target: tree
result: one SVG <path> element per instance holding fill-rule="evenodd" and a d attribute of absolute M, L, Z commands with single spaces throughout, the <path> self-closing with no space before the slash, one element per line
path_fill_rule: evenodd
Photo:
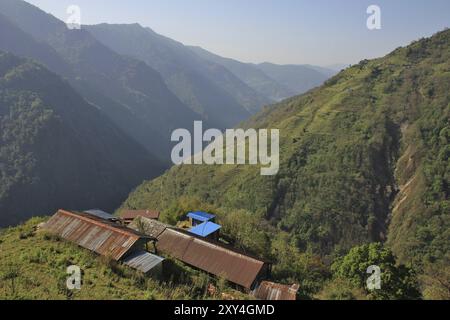
<path fill-rule="evenodd" d="M 361 288 L 356 286 L 347 279 L 337 278 L 333 279 L 326 284 L 323 289 L 316 297 L 321 300 L 366 300 L 367 296 L 366 292 Z"/>
<path fill-rule="evenodd" d="M 396 259 L 391 250 L 378 243 L 374 243 L 366 245 L 359 246 L 352 249 L 345 257 L 339 258 L 332 264 L 332 270 L 334 278 L 347 279 L 354 285 L 365 290 L 367 292 L 370 299 L 397 300 L 417 299 L 421 298 L 417 279 L 413 271 L 408 267 L 401 265 L 396 266 Z M 366 283 L 370 275 L 368 272 L 370 266 L 376 266 L 380 268 L 381 274 L 381 289 L 369 290 Z"/>
<path fill-rule="evenodd" d="M 450 258 L 448 255 L 444 260 L 433 264 L 429 264 L 425 267 L 424 274 L 421 276 L 422 284 L 424 287 L 424 298 L 432 300 L 450 300 L 450 266 L 449 262 Z"/>

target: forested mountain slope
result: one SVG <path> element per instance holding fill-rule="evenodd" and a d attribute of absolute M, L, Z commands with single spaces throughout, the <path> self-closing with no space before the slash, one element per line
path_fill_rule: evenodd
<path fill-rule="evenodd" d="M 157 156 L 162 156 L 167 162 L 170 155 L 169 149 L 170 135 L 174 129 L 191 127 L 194 120 L 203 120 L 202 116 L 194 112 L 181 102 L 167 87 L 160 74 L 142 61 L 122 56 L 99 42 L 87 30 L 71 30 L 67 28 L 66 24 L 36 7 L 20 0 L 0 0 L 0 13 L 7 17 L 16 26 L 15 33 L 19 34 L 20 38 L 10 38 L 10 46 L 2 45 L 3 50 L 34 59 L 44 64 L 53 71 L 67 78 L 75 89 L 79 91 L 86 99 L 100 109 L 124 131 Z M 34 39 L 29 45 L 36 44 L 50 46 L 53 51 L 46 50 L 53 55 L 56 53 L 70 71 L 65 72 L 60 68 L 54 68 L 52 56 L 42 56 L 38 50 L 19 50 L 24 36 L 24 32 Z"/>
<path fill-rule="evenodd" d="M 6 226 L 18 223 L 32 216 L 51 213 L 61 207 L 85 209 L 95 207 L 100 207 L 110 210 L 116 207 L 133 187 L 147 177 L 154 177 L 162 171 L 163 165 L 152 157 L 146 150 L 126 135 L 98 110 L 84 100 L 65 81 L 39 64 L 0 52 L 0 226 Z"/>
<path fill-rule="evenodd" d="M 258 166 L 184 166 L 175 167 L 158 179 L 145 183 L 132 193 L 123 206 L 131 208 L 147 208 L 164 210 L 166 219 L 171 219 L 175 208 L 192 199 L 217 208 L 225 218 L 243 210 L 260 221 L 267 221 L 275 229 L 265 241 L 275 241 L 274 234 L 287 232 L 288 243 L 304 252 L 314 252 L 324 257 L 338 255 L 359 244 L 376 241 L 387 241 L 403 263 L 407 263 L 421 273 L 426 266 L 443 261 L 450 251 L 449 190 L 450 164 L 449 160 L 450 72 L 450 30 L 445 30 L 428 39 L 422 39 L 404 48 L 400 48 L 383 58 L 362 62 L 338 74 L 319 88 L 266 109 L 244 125 L 249 128 L 269 128 L 280 129 L 280 172 L 274 177 L 262 177 Z M 247 246 L 258 252 L 257 239 L 258 229 L 265 225 L 259 223 L 253 232 L 254 236 Z"/>

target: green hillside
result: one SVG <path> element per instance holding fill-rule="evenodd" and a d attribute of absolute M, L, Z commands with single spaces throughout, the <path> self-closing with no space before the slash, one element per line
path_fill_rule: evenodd
<path fill-rule="evenodd" d="M 448 254 L 450 250 L 449 190 L 450 74 L 450 30 L 445 30 L 428 39 L 422 39 L 379 59 L 364 61 L 338 74 L 319 88 L 266 109 L 246 123 L 244 127 L 280 129 L 280 153 L 281 167 L 278 175 L 273 177 L 260 176 L 258 167 L 244 166 L 185 166 L 175 167 L 158 179 L 144 183 L 131 194 L 122 207 L 161 209 L 165 220 L 173 221 L 190 205 L 196 209 L 204 208 L 217 211 L 227 233 L 237 243 L 259 254 L 271 256 L 280 266 L 289 258 L 280 253 L 293 251 L 320 256 L 326 264 L 358 245 L 377 241 L 386 242 L 401 261 L 428 278 L 422 292 L 429 292 L 427 285 L 439 276 L 434 270 L 441 264 L 446 267 L 448 280 Z M 280 278 L 295 278 L 302 282 L 302 267 L 293 265 L 288 269 L 280 269 Z M 276 251 L 282 244 L 284 250 Z"/>

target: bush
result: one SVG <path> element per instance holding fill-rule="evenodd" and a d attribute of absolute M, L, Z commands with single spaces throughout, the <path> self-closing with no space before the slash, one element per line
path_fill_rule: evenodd
<path fill-rule="evenodd" d="M 354 286 L 365 290 L 371 299 L 396 300 L 417 299 L 421 298 L 418 281 L 413 271 L 405 266 L 397 266 L 395 257 L 390 249 L 386 248 L 381 243 L 372 243 L 372 244 L 355 247 L 344 257 L 336 260 L 332 267 L 333 275 L 335 279 L 344 279 L 350 282 Z M 367 271 L 370 266 L 378 266 L 381 270 L 381 290 L 377 290 L 369 291 L 366 286 L 366 282 L 369 276 Z"/>

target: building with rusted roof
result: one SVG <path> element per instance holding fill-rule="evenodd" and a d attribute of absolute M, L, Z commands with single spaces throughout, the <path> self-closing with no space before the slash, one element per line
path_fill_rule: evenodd
<path fill-rule="evenodd" d="M 288 285 L 279 284 L 267 281 L 262 281 L 257 288 L 253 291 L 253 295 L 258 299 L 263 300 L 281 300 L 285 301 L 290 300 L 297 300 L 297 294 L 300 286 L 295 284 L 290 286 Z"/>
<path fill-rule="evenodd" d="M 172 226 L 168 225 L 156 220 L 150 219 L 143 217 L 137 217 L 133 222 L 128 225 L 128 227 L 139 232 L 140 232 L 157 239 L 166 229 L 171 227 Z"/>
<path fill-rule="evenodd" d="M 218 277 L 223 277 L 229 281 L 247 290 L 253 290 L 259 282 L 269 276 L 270 272 L 270 264 L 260 259 L 219 243 L 215 241 L 198 236 L 188 231 L 182 230 L 155 220 L 138 217 L 128 226 L 135 230 L 146 234 L 157 239 L 157 251 L 180 261 L 188 265 Z"/>
<path fill-rule="evenodd" d="M 160 212 L 159 211 L 151 210 L 124 210 L 120 212 L 120 218 L 126 222 L 127 223 L 131 223 L 135 218 L 140 217 L 141 217 L 154 220 L 158 220 L 160 216 Z"/>
<path fill-rule="evenodd" d="M 270 264 L 258 259 L 218 243 L 198 237 L 187 232 L 178 229 L 166 228 L 158 237 L 158 251 L 159 251 L 179 260 L 188 265 L 218 277 L 223 277 L 227 280 L 247 290 L 251 290 L 263 279 L 269 276 L 270 270 Z"/>
<path fill-rule="evenodd" d="M 145 273 L 148 272 L 160 258 L 144 251 L 144 249 L 149 242 L 157 242 L 156 238 L 138 232 L 116 223 L 88 213 L 75 212 L 63 210 L 59 210 L 43 227 L 43 229 L 57 235 L 66 240 L 75 243 L 84 248 L 103 256 L 106 256 L 117 261 L 125 259 L 125 263 Z"/>

